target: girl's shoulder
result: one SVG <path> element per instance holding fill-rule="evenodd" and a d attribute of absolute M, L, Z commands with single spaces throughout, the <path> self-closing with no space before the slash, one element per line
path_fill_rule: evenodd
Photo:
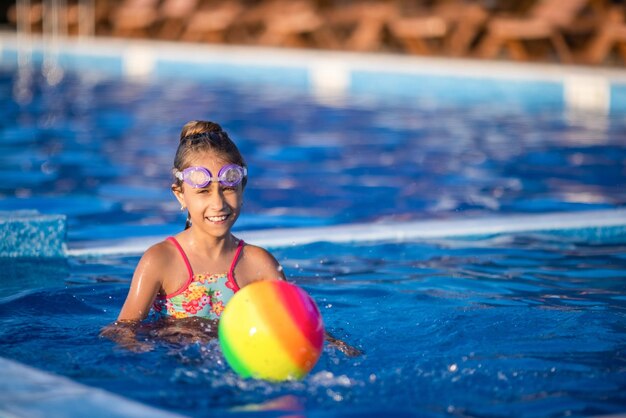
<path fill-rule="evenodd" d="M 245 278 L 247 283 L 258 280 L 277 279 L 284 279 L 283 269 L 271 253 L 265 249 L 261 247 L 246 243 L 243 249 L 242 257 L 238 264 L 242 270 L 240 276 Z"/>
<path fill-rule="evenodd" d="M 245 242 L 243 249 L 246 254 L 247 257 L 259 258 L 268 257 L 274 257 L 267 250 L 261 247 Z"/>
<path fill-rule="evenodd" d="M 176 257 L 180 257 L 174 244 L 166 240 L 164 240 L 148 248 L 144 253 L 140 261 L 140 264 L 144 264 L 152 270 L 160 270 L 169 266 Z"/>
<path fill-rule="evenodd" d="M 175 245 L 167 239 L 155 244 L 148 248 L 144 255 L 148 255 L 150 257 L 155 257 L 160 258 L 169 256 L 176 255 L 178 250 L 177 250 Z"/>
<path fill-rule="evenodd" d="M 274 266 L 278 266 L 278 263 L 274 257 L 270 252 L 263 248 L 258 246 L 246 243 L 243 249 L 243 255 L 242 259 L 247 263 L 252 263 L 257 265 L 261 265 L 268 264 Z"/>

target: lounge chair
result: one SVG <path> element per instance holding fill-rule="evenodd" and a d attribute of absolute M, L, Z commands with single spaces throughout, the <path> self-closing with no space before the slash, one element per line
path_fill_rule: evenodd
<path fill-rule="evenodd" d="M 188 20 L 193 17 L 200 3 L 200 0 L 164 0 L 159 9 L 158 17 L 159 23 L 158 36 L 161 38 L 175 40 L 180 38 L 188 24 Z"/>
<path fill-rule="evenodd" d="M 262 25 L 257 38 L 258 43 L 264 45 L 296 47 L 308 47 L 316 45 L 314 39 L 321 28 L 323 24 L 323 20 L 316 7 L 311 1 L 305 0 L 274 0 L 266 3 L 261 10 L 257 11 L 260 15 Z"/>
<path fill-rule="evenodd" d="M 27 6 L 25 3 L 15 3 L 10 6 L 7 11 L 7 18 L 10 23 L 16 26 L 20 30 L 26 31 L 28 33 L 34 32 L 35 33 L 41 33 L 43 30 L 43 20 L 44 6 L 41 1 L 34 1 Z"/>
<path fill-rule="evenodd" d="M 572 54 L 562 32 L 575 25 L 576 20 L 588 4 L 588 0 L 539 0 L 529 11 L 527 15 L 521 17 L 493 16 L 487 24 L 486 32 L 478 48 L 478 55 L 483 58 L 494 58 L 499 55 L 502 49 L 506 48 L 513 59 L 524 61 L 529 60 L 531 56 L 524 44 L 525 41 L 541 40 L 549 42 L 561 62 L 568 63 L 572 62 Z"/>
<path fill-rule="evenodd" d="M 51 9 L 54 4 L 50 2 L 32 1 L 28 3 L 22 2 L 16 3 L 8 7 L 7 14 L 7 21 L 17 27 L 18 9 L 21 13 L 19 30 L 35 33 L 50 32 L 55 28 L 62 35 L 89 35 L 108 33 L 101 28 L 106 25 L 110 12 L 108 2 L 102 1 L 85 2 L 78 0 L 69 0 L 64 3 L 60 2 L 56 5 L 58 13 L 53 13 Z"/>
<path fill-rule="evenodd" d="M 378 51 L 382 49 L 388 22 L 392 21 L 398 16 L 399 12 L 397 5 L 393 2 L 385 1 L 365 1 L 351 3 L 334 7 L 327 13 L 325 27 L 334 33 L 335 44 L 341 49 L 357 51 Z"/>
<path fill-rule="evenodd" d="M 600 26 L 599 24 L 596 32 L 582 52 L 579 58 L 582 63 L 595 65 L 605 63 L 612 51 L 616 46 L 624 64 L 626 64 L 626 23 L 624 18 L 625 14 L 624 6 L 620 5 L 615 5 L 609 11 Z"/>
<path fill-rule="evenodd" d="M 228 41 L 229 32 L 234 24 L 245 9 L 239 1 L 225 0 L 223 1 L 215 1 L 209 2 L 203 5 L 188 18 L 181 39 L 187 41 L 199 41 L 213 43 L 223 43 Z"/>
<path fill-rule="evenodd" d="M 447 55 L 458 56 L 466 55 L 486 21 L 488 14 L 479 4 L 453 1 L 443 3 L 424 13 L 411 16 L 398 18 L 389 23 L 390 32 L 402 45 L 407 52 L 414 54 L 430 54 L 437 52 Z"/>
<path fill-rule="evenodd" d="M 159 0 L 124 0 L 111 12 L 110 19 L 113 36 L 128 37 L 149 37 L 158 19 L 158 6 Z"/>

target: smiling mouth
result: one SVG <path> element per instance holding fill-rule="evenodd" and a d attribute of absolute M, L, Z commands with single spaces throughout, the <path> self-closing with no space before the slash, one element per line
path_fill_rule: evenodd
<path fill-rule="evenodd" d="M 222 222 L 226 220 L 230 215 L 224 215 L 220 216 L 213 216 L 207 217 L 208 220 L 212 222 Z"/>

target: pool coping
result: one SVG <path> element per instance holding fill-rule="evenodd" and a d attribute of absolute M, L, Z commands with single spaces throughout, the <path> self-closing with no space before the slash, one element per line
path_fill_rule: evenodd
<path fill-rule="evenodd" d="M 67 236 L 66 229 L 66 215 L 56 215 L 42 214 L 36 210 L 17 210 L 13 211 L 0 211 L 0 258 L 23 257 L 60 258 L 65 257 Z"/>
<path fill-rule="evenodd" d="M 308 244 L 316 242 L 348 243 L 359 242 L 400 242 L 443 239 L 469 239 L 495 235 L 525 233 L 546 233 L 574 239 L 609 239 L 626 236 L 626 208 L 615 209 L 535 214 L 515 214 L 494 216 L 466 217 L 462 219 L 434 220 L 422 220 L 403 222 L 389 222 L 357 223 L 327 226 L 296 228 L 267 229 L 247 231 L 232 231 L 239 237 L 250 243 L 269 248 L 274 248 Z M 164 236 L 151 236 L 112 241 L 108 240 L 71 243 L 66 253 L 69 257 L 87 257 L 109 255 L 140 255 L 151 246 L 163 240 Z"/>
<path fill-rule="evenodd" d="M 60 37 L 53 42 L 48 37 L 19 35 L 13 32 L 0 31 L 0 64 L 16 65 L 32 61 L 54 63 L 79 71 L 83 69 L 97 70 L 117 76 L 137 78 L 184 76 L 192 79 L 229 80 L 237 83 L 266 82 L 304 89 L 329 104 L 339 101 L 347 94 L 394 95 L 411 101 L 415 96 L 434 97 L 450 94 L 449 100 L 483 100 L 495 93 L 505 99 L 520 95 L 532 105 L 560 106 L 569 110 L 585 110 L 604 114 L 626 111 L 626 71 L 619 68 L 543 63 L 524 63 L 509 61 L 464 58 L 430 57 L 388 53 L 368 53 L 253 46 L 187 43 L 151 40 L 129 40 L 101 37 L 92 38 Z"/>
<path fill-rule="evenodd" d="M 51 374 L 0 356 L 0 370 L 2 370 L 2 379 L 0 379 L 0 417 L 67 417 L 113 418 L 117 417 L 140 418 L 148 417 L 161 418 L 179 418 L 183 416 L 143 404 L 103 390 L 80 384 L 68 378 Z M 62 406 L 62 410 L 57 409 Z"/>
<path fill-rule="evenodd" d="M 626 71 L 619 68 L 550 63 L 423 56 L 379 52 L 373 53 L 260 46 L 253 46 L 222 44 L 208 44 L 140 39 L 128 39 L 105 37 L 82 38 L 74 37 L 60 37 L 54 45 L 44 37 L 35 35 L 25 37 L 19 36 L 13 32 L 0 30 L 0 50 L 13 49 L 20 43 L 33 51 L 40 50 L 47 46 L 56 50 L 58 55 L 63 50 L 75 55 L 116 57 L 120 59 L 131 60 L 133 54 L 145 53 L 150 55 L 140 56 L 136 59 L 160 58 L 183 62 L 229 62 L 256 66 L 298 68 L 330 63 L 356 69 L 364 69 L 387 72 L 392 67 L 394 73 L 422 74 L 436 72 L 451 75 L 482 77 L 486 76 L 506 79 L 561 80 L 566 74 L 598 75 L 615 82 L 626 83 Z M 130 63 L 125 69 L 129 70 L 128 75 L 139 74 L 140 68 L 131 68 Z"/>

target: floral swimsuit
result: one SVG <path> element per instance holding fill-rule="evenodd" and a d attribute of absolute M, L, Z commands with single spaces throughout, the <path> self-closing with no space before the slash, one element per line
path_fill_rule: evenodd
<path fill-rule="evenodd" d="M 186 265 L 189 275 L 188 281 L 180 290 L 168 295 L 158 295 L 153 305 L 154 310 L 158 317 L 171 317 L 176 318 L 199 317 L 218 320 L 226 304 L 239 288 L 233 276 L 234 270 L 244 244 L 243 240 L 240 240 L 228 273 L 214 274 L 194 274 L 186 254 L 178 242 L 173 236 L 166 239 L 173 243 L 180 253 Z"/>

